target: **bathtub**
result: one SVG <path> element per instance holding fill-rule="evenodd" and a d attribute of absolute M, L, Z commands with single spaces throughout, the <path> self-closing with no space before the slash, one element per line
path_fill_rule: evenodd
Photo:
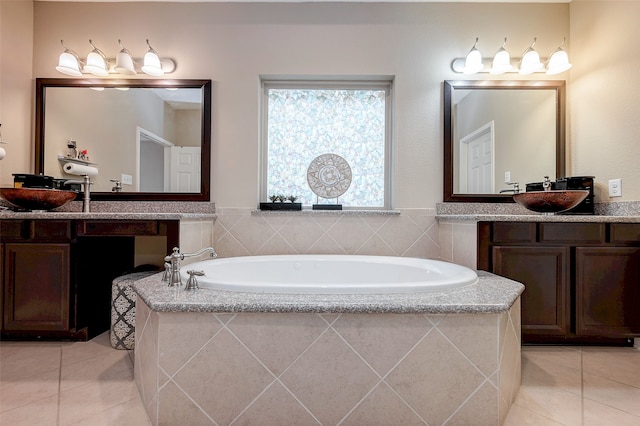
<path fill-rule="evenodd" d="M 445 290 L 473 285 L 478 282 L 477 273 L 469 268 L 449 262 L 428 259 L 382 256 L 342 255 L 266 255 L 212 259 L 192 263 L 181 268 L 181 275 L 184 283 L 188 278 L 187 270 L 202 271 L 205 275 L 197 277 L 199 287 L 230 291 L 262 293 L 333 294 L 367 294 L 422 292 Z"/>

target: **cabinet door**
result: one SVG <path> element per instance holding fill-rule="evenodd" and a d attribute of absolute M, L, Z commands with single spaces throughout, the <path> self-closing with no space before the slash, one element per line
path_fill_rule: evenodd
<path fill-rule="evenodd" d="M 3 329 L 8 330 L 61 330 L 65 331 L 69 329 L 70 284 L 69 272 L 70 268 L 70 244 L 39 244 L 18 243 L 4 245 L 4 320 Z"/>
<path fill-rule="evenodd" d="M 627 337 L 640 335 L 640 247 L 576 247 L 576 333 L 580 335 L 600 335 Z"/>
<path fill-rule="evenodd" d="M 569 247 L 551 247 L 493 246 L 493 273 L 524 283 L 525 289 L 521 297 L 522 335 L 567 335 L 570 331 Z"/>

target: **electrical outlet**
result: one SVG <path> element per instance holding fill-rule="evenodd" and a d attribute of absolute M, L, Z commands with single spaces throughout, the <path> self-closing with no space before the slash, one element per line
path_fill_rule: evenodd
<path fill-rule="evenodd" d="M 510 175 L 510 171 L 508 171 L 504 173 L 504 183 L 509 183 L 511 182 Z"/>
<path fill-rule="evenodd" d="M 133 184 L 133 180 L 131 175 L 126 174 L 122 174 L 121 177 L 121 183 L 124 185 L 131 185 Z"/>
<path fill-rule="evenodd" d="M 608 180 L 609 192 L 609 197 L 620 197 L 622 196 L 621 183 L 621 179 L 617 178 L 619 179 Z"/>

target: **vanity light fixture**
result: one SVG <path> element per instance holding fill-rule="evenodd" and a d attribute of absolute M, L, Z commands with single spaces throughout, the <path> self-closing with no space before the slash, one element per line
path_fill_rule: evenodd
<path fill-rule="evenodd" d="M 476 37 L 475 43 L 467 55 L 465 61 L 463 72 L 465 74 L 474 74 L 482 70 L 484 66 L 481 53 L 477 48 L 478 41 L 478 37 Z"/>
<path fill-rule="evenodd" d="M 474 74 L 480 72 L 487 72 L 494 75 L 517 72 L 522 75 L 540 72 L 545 72 L 549 75 L 553 75 L 566 71 L 571 68 L 567 53 L 561 48 L 565 45 L 566 37 L 562 43 L 550 56 L 547 61 L 543 63 L 538 53 L 534 48 L 538 38 L 534 38 L 532 43 L 523 53 L 521 58 L 511 58 L 505 47 L 507 39 L 505 36 L 503 44 L 497 51 L 493 58 L 482 58 L 480 52 L 477 47 L 478 41 L 477 37 L 471 50 L 465 58 L 455 58 L 450 66 L 454 72 L 469 74 Z"/>
<path fill-rule="evenodd" d="M 505 48 L 507 39 L 506 36 L 502 45 L 498 50 L 494 56 L 490 73 L 493 74 L 502 74 L 512 69 L 511 60 L 509 52 Z"/>
<path fill-rule="evenodd" d="M 139 58 L 134 58 L 129 50 L 124 47 L 120 39 L 118 41 L 121 49 L 115 58 L 107 58 L 103 51 L 97 48 L 90 38 L 89 43 L 93 49 L 88 55 L 85 62 L 81 60 L 76 52 L 68 48 L 61 39 L 61 43 L 65 50 L 60 54 L 58 66 L 56 66 L 56 70 L 67 75 L 78 77 L 88 73 L 103 77 L 109 76 L 110 74 L 133 75 L 137 74 L 141 72 L 154 76 L 161 76 L 175 71 L 176 65 L 172 59 L 164 58 L 160 58 L 156 50 L 151 47 L 148 38 L 146 41 L 149 48 L 143 59 Z M 136 63 L 143 63 L 144 65 L 137 70 Z"/>
<path fill-rule="evenodd" d="M 160 76 L 164 75 L 164 71 L 163 71 L 158 53 L 151 46 L 147 38 L 146 42 L 149 47 L 149 49 L 144 57 L 144 64 L 141 69 L 145 73 L 154 76 Z"/>
<path fill-rule="evenodd" d="M 94 49 L 88 54 L 87 58 L 86 63 L 83 69 L 88 72 L 94 75 L 103 77 L 108 76 L 108 62 L 104 53 L 93 44 L 91 39 L 89 39 L 89 43 Z"/>
<path fill-rule="evenodd" d="M 562 48 L 566 41 L 566 36 L 560 45 L 550 56 L 547 63 L 547 69 L 546 74 L 553 75 L 561 73 L 569 69 L 573 66 L 569 61 L 568 54 Z"/>
<path fill-rule="evenodd" d="M 540 61 L 540 57 L 538 53 L 534 48 L 534 46 L 537 40 L 537 37 L 534 37 L 532 44 L 524 51 L 520 62 L 519 73 L 524 75 L 533 73 L 541 70 L 544 68 L 544 64 Z"/>
<path fill-rule="evenodd" d="M 80 65 L 81 63 L 78 54 L 74 51 L 66 47 L 63 40 L 61 40 L 61 45 L 65 48 L 64 52 L 60 54 L 58 66 L 57 65 L 56 70 L 64 74 L 72 76 L 81 76 Z"/>

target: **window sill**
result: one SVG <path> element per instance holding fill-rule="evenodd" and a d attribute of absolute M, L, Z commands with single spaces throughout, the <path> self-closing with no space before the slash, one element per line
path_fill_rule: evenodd
<path fill-rule="evenodd" d="M 380 216 L 393 216 L 400 215 L 400 211 L 394 210 L 371 210 L 365 209 L 357 210 L 359 209 L 339 210 L 320 210 L 304 209 L 300 210 L 264 210 L 256 209 L 251 211 L 251 215 L 293 215 L 297 216 L 304 215 L 333 215 L 331 216 L 340 215 L 345 216 L 349 215 L 358 216 L 371 216 L 375 215 Z"/>

